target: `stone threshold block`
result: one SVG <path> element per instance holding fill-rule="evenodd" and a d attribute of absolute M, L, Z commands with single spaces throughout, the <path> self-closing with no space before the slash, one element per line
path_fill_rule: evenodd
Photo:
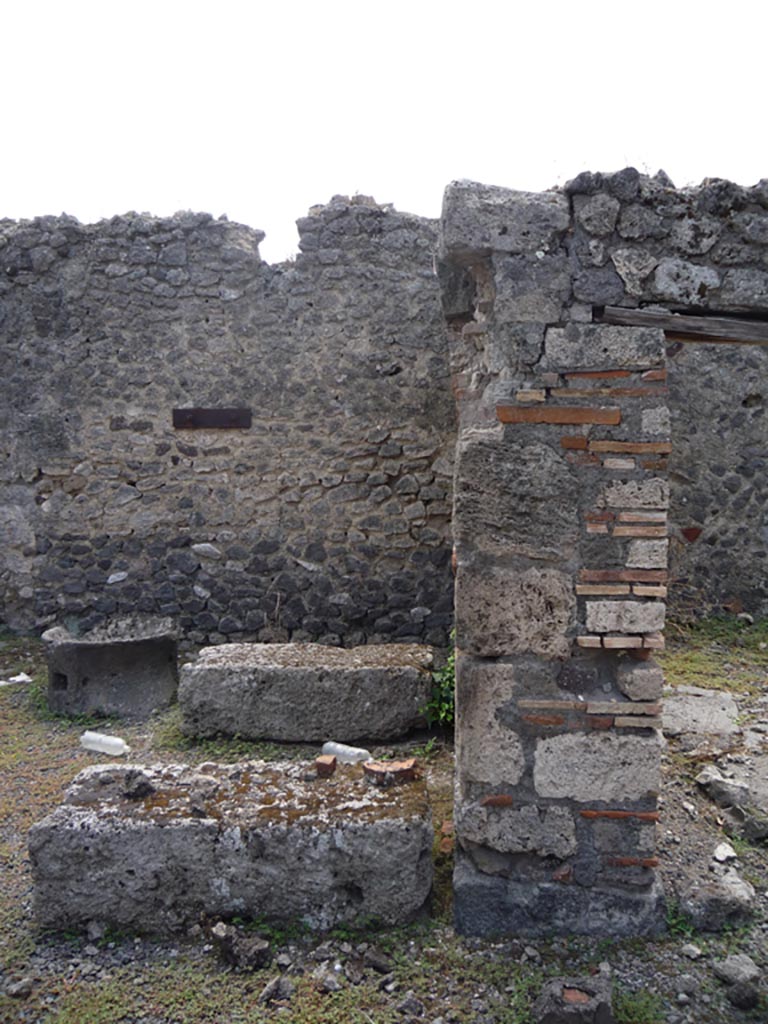
<path fill-rule="evenodd" d="M 83 928 L 91 921 L 138 932 L 169 934 L 197 923 L 201 917 L 261 917 L 275 921 L 302 921 L 311 928 L 322 929 L 374 919 L 391 926 L 408 921 L 422 908 L 431 890 L 433 829 L 425 784 L 419 780 L 388 788 L 373 786 L 364 777 L 362 765 L 340 765 L 331 779 L 319 779 L 308 763 L 268 763 L 255 761 L 232 765 L 95 766 L 82 770 L 66 793 L 65 803 L 30 830 L 29 846 L 34 882 L 35 913 L 42 927 Z"/>
<path fill-rule="evenodd" d="M 69 715 L 88 714 L 141 718 L 146 718 L 155 710 L 169 706 L 177 690 L 178 678 L 176 637 L 170 620 L 125 617 L 76 637 L 63 627 L 54 627 L 43 634 L 48 670 L 48 705 L 55 712 Z"/>
<path fill-rule="evenodd" d="M 345 649 L 316 644 L 232 644 L 202 649 L 196 661 L 182 668 L 179 696 L 183 731 L 189 735 L 207 737 L 219 734 L 291 742 L 386 740 L 401 736 L 417 725 L 431 690 L 432 649 L 421 645 L 407 644 L 374 645 Z"/>

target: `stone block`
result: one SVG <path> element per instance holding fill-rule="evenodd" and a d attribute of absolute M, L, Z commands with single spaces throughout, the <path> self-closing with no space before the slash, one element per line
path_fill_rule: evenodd
<path fill-rule="evenodd" d="M 665 618 L 665 605 L 660 602 L 651 602 L 617 600 L 613 601 L 586 601 L 586 624 L 589 631 L 597 633 L 641 633 L 654 632 L 663 629 Z"/>
<path fill-rule="evenodd" d="M 616 684 L 623 694 L 632 700 L 643 701 L 655 701 L 661 696 L 664 682 L 664 678 L 662 670 L 657 664 L 650 660 L 643 662 L 623 660 L 618 664 L 616 675 Z"/>
<path fill-rule="evenodd" d="M 191 736 L 236 735 L 250 739 L 270 739 L 288 742 L 309 742 L 333 739 L 345 742 L 366 738 L 384 740 L 403 735 L 421 720 L 420 709 L 426 704 L 431 688 L 432 650 L 417 644 L 370 645 L 346 649 L 317 644 L 232 644 L 202 649 L 196 661 L 183 667 L 178 693 L 184 733 Z"/>
<path fill-rule="evenodd" d="M 340 765 L 332 779 L 317 780 L 308 763 L 247 762 L 235 765 L 95 766 L 80 773 L 67 793 L 65 803 L 31 829 L 29 839 L 38 923 L 47 928 L 83 928 L 93 919 L 114 928 L 164 934 L 190 927 L 203 915 L 214 917 L 259 917 L 279 921 L 301 920 L 319 930 L 374 917 L 390 925 L 407 921 L 422 907 L 431 889 L 433 832 L 426 790 L 420 781 L 393 788 L 372 787 L 364 780 L 362 766 Z"/>
<path fill-rule="evenodd" d="M 443 246 L 448 253 L 488 253 L 495 251 L 521 255 L 552 251 L 559 246 L 570 225 L 569 201 L 565 195 L 554 192 L 537 194 L 516 191 L 469 181 L 455 181 L 445 189 L 442 212 Z"/>
<path fill-rule="evenodd" d="M 644 857 L 650 857 L 656 849 L 656 826 L 652 823 L 625 819 L 623 820 L 598 820 L 593 823 L 592 830 L 596 849 L 602 853 L 614 855 L 631 850 Z"/>
<path fill-rule="evenodd" d="M 646 368 L 662 364 L 665 357 L 665 341 L 663 331 L 653 328 L 642 328 L 592 324 L 572 323 L 564 328 L 548 327 L 545 336 L 544 356 L 540 365 L 541 370 L 550 370 L 628 368 Z"/>
<path fill-rule="evenodd" d="M 528 444 L 504 440 L 498 430 L 472 433 L 462 438 L 458 447 L 455 490 L 454 535 L 459 545 L 471 546 L 474 550 L 495 555 L 519 554 L 528 557 L 555 559 L 568 557 L 579 539 L 578 499 L 579 483 L 577 475 L 564 456 L 549 446 L 536 442 Z"/>
<path fill-rule="evenodd" d="M 651 478 L 646 480 L 612 481 L 607 485 L 603 492 L 601 502 L 611 508 L 639 508 L 666 509 L 669 505 L 669 485 L 667 481 L 659 478 Z"/>
<path fill-rule="evenodd" d="M 626 565 L 633 568 L 665 568 L 667 563 L 669 540 L 635 540 L 630 543 Z"/>
<path fill-rule="evenodd" d="M 534 765 L 534 786 L 539 796 L 554 799 L 571 799 L 582 802 L 645 800 L 656 796 L 660 786 L 660 746 L 657 736 L 619 735 L 607 732 L 581 734 L 569 733 L 538 740 L 536 747 Z"/>
<path fill-rule="evenodd" d="M 713 268 L 702 266 L 677 258 L 664 258 L 659 263 L 655 271 L 653 281 L 653 290 L 658 297 L 666 301 L 687 306 L 699 306 L 706 305 L 708 292 L 718 288 L 720 284 L 720 276 Z"/>
<path fill-rule="evenodd" d="M 738 721 L 739 711 L 737 703 L 729 693 L 722 691 L 715 691 L 693 686 L 682 686 L 674 688 L 665 701 L 664 716 L 664 731 L 666 735 L 673 736 L 688 734 L 704 736 L 734 737 L 741 733 L 741 727 Z"/>
<path fill-rule="evenodd" d="M 592 266 L 583 270 L 574 277 L 573 286 L 574 296 L 582 303 L 590 305 L 612 305 L 621 303 L 624 297 L 623 281 L 611 266 Z M 605 254 L 603 244 L 593 241 L 589 245 L 592 255 L 592 261 L 602 265 L 605 259 Z"/>
<path fill-rule="evenodd" d="M 576 212 L 576 219 L 589 234 L 600 237 L 609 235 L 614 231 L 620 208 L 620 201 L 605 193 L 599 193 L 586 199 L 580 198 L 574 201 Z"/>
<path fill-rule="evenodd" d="M 603 938 L 662 934 L 665 929 L 665 904 L 660 883 L 656 880 L 643 889 L 629 890 L 620 886 L 603 885 L 592 887 L 565 884 L 555 881 L 544 883 L 511 880 L 503 875 L 490 875 L 478 871 L 467 853 L 457 848 L 454 875 L 454 914 L 456 930 L 462 934 L 487 937 L 509 935 L 529 937 L 580 934 Z"/>
<path fill-rule="evenodd" d="M 155 620 L 126 617 L 76 637 L 63 627 L 54 627 L 43 634 L 48 671 L 48 704 L 53 712 L 70 715 L 88 714 L 144 718 L 157 709 L 168 707 L 176 693 L 178 679 L 176 638 L 170 620 Z"/>
<path fill-rule="evenodd" d="M 612 262 L 624 283 L 625 289 L 629 295 L 637 297 L 643 294 L 643 284 L 657 265 L 658 259 L 646 251 L 640 248 L 616 249 L 611 255 Z"/>
<path fill-rule="evenodd" d="M 570 269 L 566 256 L 549 256 L 542 253 L 539 257 L 511 256 L 505 259 L 498 257 L 495 261 L 495 279 L 494 322 L 535 323 L 544 323 L 561 320 L 563 305 L 570 298 L 571 284 Z"/>
<path fill-rule="evenodd" d="M 724 276 L 722 288 L 720 294 L 720 304 L 722 309 L 735 311 L 760 312 L 768 309 L 768 274 L 765 270 L 754 268 L 740 268 L 727 271 Z"/>
<path fill-rule="evenodd" d="M 671 431 L 671 419 L 669 409 L 665 406 L 660 406 L 643 410 L 641 416 L 641 429 L 644 434 L 669 437 Z"/>
<path fill-rule="evenodd" d="M 562 860 L 576 853 L 577 847 L 575 824 L 572 813 L 565 807 L 528 805 L 520 807 L 497 807 L 473 803 L 457 809 L 456 824 L 456 834 L 460 842 L 465 841 L 488 847 L 502 853 L 535 853 L 542 857 L 553 856 Z"/>
<path fill-rule="evenodd" d="M 505 703 L 509 703 L 519 691 L 516 665 L 479 662 L 459 652 L 456 661 L 456 762 L 459 784 L 463 787 L 468 783 L 479 783 L 494 786 L 502 784 L 514 785 L 519 782 L 525 767 L 525 758 L 520 739 L 516 733 L 499 719 L 498 713 Z"/>
<path fill-rule="evenodd" d="M 504 568 L 485 568 L 478 566 L 464 566 L 460 562 L 457 575 L 456 600 L 457 646 L 468 653 L 486 657 L 531 653 L 547 658 L 567 658 L 570 653 L 571 641 L 568 635 L 573 623 L 576 600 L 571 575 L 554 570 L 532 568 L 522 572 Z"/>
<path fill-rule="evenodd" d="M 715 932 L 745 923 L 752 916 L 756 895 L 754 887 L 740 876 L 734 868 L 728 867 L 716 875 L 702 876 L 689 879 L 680 892 L 680 910 L 697 930 Z"/>

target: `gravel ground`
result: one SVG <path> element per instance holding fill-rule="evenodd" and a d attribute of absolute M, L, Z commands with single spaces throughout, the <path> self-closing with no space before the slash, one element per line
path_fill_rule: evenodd
<path fill-rule="evenodd" d="M 0 688 L 0 862 L 3 880 L 0 918 L 0 1021 L 72 1024 L 173 1024 L 278 1020 L 310 1023 L 509 1024 L 530 1020 L 530 1009 L 547 975 L 592 975 L 607 961 L 613 974 L 617 1020 L 626 1024 L 701 1024 L 768 1020 L 768 849 L 734 839 L 736 870 L 756 887 L 752 922 L 718 934 L 694 933 L 674 910 L 676 898 L 691 877 L 707 878 L 713 867 L 713 851 L 725 838 L 726 817 L 693 780 L 703 763 L 714 761 L 724 769 L 755 754 L 738 749 L 693 758 L 672 744 L 666 751 L 659 857 L 670 910 L 671 931 L 663 940 L 615 942 L 580 939 L 492 942 L 459 939 L 451 929 L 449 908 L 450 826 L 453 757 L 450 743 L 425 736 L 387 749 L 400 755 L 417 750 L 425 767 L 435 808 L 437 887 L 431 917 L 392 932 L 353 934 L 340 929 L 328 936 L 269 930 L 270 963 L 245 971 L 224 962 L 208 923 L 173 942 L 119 935 L 40 935 L 31 916 L 30 876 L 25 851 L 26 828 L 58 803 L 62 787 L 84 766 L 101 758 L 78 750 L 77 738 L 84 725 L 51 719 L 41 711 L 34 684 Z M 247 753 L 260 758 L 270 751 L 234 744 L 187 746 L 174 730 L 172 715 L 146 725 L 120 728 L 133 748 L 132 760 L 239 760 Z M 760 1003 L 751 1009 L 738 1009 L 729 998 L 735 990 L 717 978 L 713 965 L 735 953 L 748 955 L 760 970 Z M 40 679 L 39 647 L 6 639 L 0 649 L 0 679 L 21 670 Z M 745 717 L 765 714 L 765 706 L 739 700 Z M 293 756 L 307 757 L 315 751 L 292 749 Z"/>

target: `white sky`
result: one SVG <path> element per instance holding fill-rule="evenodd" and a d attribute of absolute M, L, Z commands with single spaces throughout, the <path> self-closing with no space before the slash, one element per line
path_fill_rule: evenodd
<path fill-rule="evenodd" d="M 522 3 L 517 0 L 270 0 L 0 0 L 0 78 L 3 82 L 0 218 L 67 212 L 89 222 L 133 209 L 163 215 L 182 209 L 203 210 L 264 229 L 268 235 L 260 250 L 266 259 L 281 260 L 296 249 L 295 219 L 334 194 L 361 192 L 424 216 L 438 216 L 443 188 L 451 179 L 464 178 L 535 191 L 563 182 L 582 170 L 614 170 L 629 164 L 652 173 L 662 166 L 678 185 L 697 183 L 704 177 L 727 177 L 749 186 L 768 174 L 766 91 L 768 7 L 763 0 L 660 0 Z"/>

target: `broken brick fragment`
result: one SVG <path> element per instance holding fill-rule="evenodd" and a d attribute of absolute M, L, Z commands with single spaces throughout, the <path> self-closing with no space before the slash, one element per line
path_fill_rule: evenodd
<path fill-rule="evenodd" d="M 481 798 L 480 805 L 484 807 L 509 807 L 513 805 L 513 799 L 511 795 L 507 794 L 491 794 Z"/>
<path fill-rule="evenodd" d="M 337 764 L 337 758 L 332 755 L 320 755 L 315 760 L 315 766 L 317 775 L 324 778 L 332 776 L 336 770 Z"/>
<path fill-rule="evenodd" d="M 500 422 L 510 424 L 534 423 L 545 424 L 589 424 L 618 425 L 621 421 L 621 409 L 608 407 L 560 406 L 540 406 L 536 407 L 522 406 L 497 405 L 496 412 Z"/>
<path fill-rule="evenodd" d="M 564 1002 L 571 1004 L 580 1004 L 589 1003 L 591 996 L 587 993 L 580 989 L 564 987 L 562 991 L 562 997 Z"/>
<path fill-rule="evenodd" d="M 603 810 L 583 809 L 579 812 L 581 817 L 588 819 L 596 819 L 603 818 L 611 820 L 619 820 L 632 818 L 643 821 L 659 821 L 659 811 L 640 811 L 614 810 Z"/>
<path fill-rule="evenodd" d="M 617 856 L 607 858 L 607 865 L 617 867 L 633 867 L 654 868 L 658 866 L 659 862 L 658 858 L 654 857 L 643 858 L 632 856 Z"/>
<path fill-rule="evenodd" d="M 614 720 L 612 716 L 588 716 L 586 720 L 588 727 L 592 729 L 601 730 L 609 729 L 614 725 Z"/>
<path fill-rule="evenodd" d="M 563 725 L 565 720 L 563 716 L 559 715 L 526 714 L 521 716 L 523 721 L 529 724 L 545 727 L 559 726 Z"/>
<path fill-rule="evenodd" d="M 560 438 L 560 443 L 563 448 L 571 450 L 586 450 L 588 442 L 586 437 L 582 435 L 567 435 Z"/>
<path fill-rule="evenodd" d="M 380 762 L 368 761 L 363 764 L 363 771 L 368 780 L 376 785 L 383 786 L 412 781 L 416 778 L 417 761 L 414 757 L 402 761 Z"/>

